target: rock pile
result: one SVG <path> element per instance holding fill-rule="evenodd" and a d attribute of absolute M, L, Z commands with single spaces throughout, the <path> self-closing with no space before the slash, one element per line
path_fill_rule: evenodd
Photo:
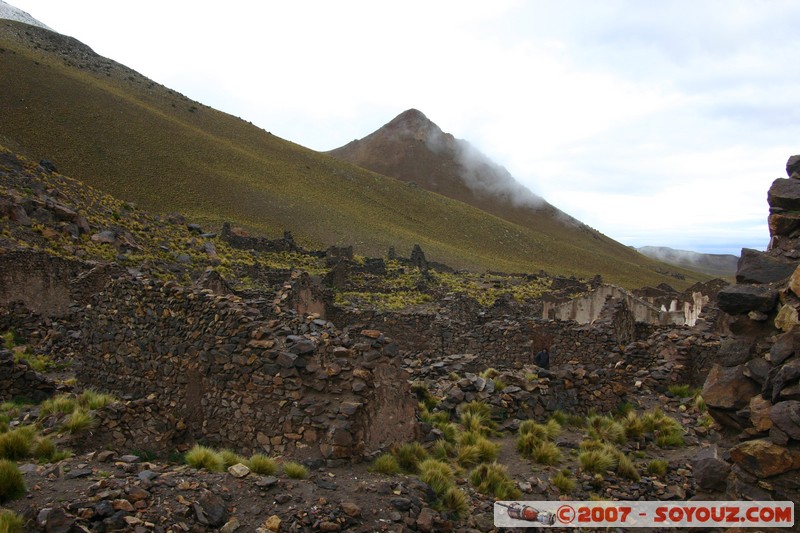
<path fill-rule="evenodd" d="M 737 284 L 724 289 L 718 295 L 719 308 L 727 314 L 726 324 L 732 335 L 721 343 L 716 361 L 709 374 L 702 393 L 712 415 L 720 424 L 737 433 L 742 441 L 721 456 L 733 463 L 726 483 L 722 483 L 730 496 L 796 501 L 800 499 L 800 351 L 800 329 L 797 324 L 800 305 L 800 163 L 800 156 L 792 156 L 787 163 L 788 179 L 776 179 L 768 193 L 771 241 L 767 251 L 743 250 L 737 273 Z"/>
<path fill-rule="evenodd" d="M 41 374 L 31 369 L 29 365 L 23 361 L 16 362 L 11 351 L 7 350 L 0 350 L 0 401 L 10 401 L 15 399 L 22 398 L 32 401 L 40 401 L 52 395 L 57 390 L 54 382 Z"/>

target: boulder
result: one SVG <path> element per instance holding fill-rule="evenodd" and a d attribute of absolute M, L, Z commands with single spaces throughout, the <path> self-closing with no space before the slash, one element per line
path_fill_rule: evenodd
<path fill-rule="evenodd" d="M 795 347 L 800 340 L 800 332 L 793 331 L 778 335 L 770 350 L 769 358 L 772 365 L 779 365 L 795 353 Z"/>
<path fill-rule="evenodd" d="M 769 440 L 758 439 L 743 442 L 730 450 L 731 459 L 743 469 L 760 478 L 774 476 L 791 470 L 797 467 L 794 463 L 792 454 L 787 448 L 775 444 Z"/>
<path fill-rule="evenodd" d="M 762 252 L 750 249 L 743 249 L 738 263 L 736 277 L 737 284 L 748 283 L 765 284 L 782 281 L 791 276 L 797 267 L 799 263 L 782 260 L 772 257 Z M 800 187 L 800 179 L 797 182 Z"/>
<path fill-rule="evenodd" d="M 777 300 L 777 292 L 768 288 L 743 285 L 731 285 L 722 289 L 717 296 L 717 302 L 720 309 L 725 312 L 732 315 L 741 314 L 745 314 L 751 311 L 769 312 L 773 309 Z"/>
<path fill-rule="evenodd" d="M 754 395 L 749 404 L 750 419 L 753 426 L 757 431 L 762 432 L 768 431 L 772 428 L 773 424 L 770 411 L 773 406 L 771 402 L 760 395 Z"/>
<path fill-rule="evenodd" d="M 785 332 L 791 331 L 796 326 L 800 323 L 798 319 L 798 311 L 793 305 L 782 305 L 773 322 L 776 328 Z"/>
<path fill-rule="evenodd" d="M 773 403 L 777 403 L 781 392 L 785 388 L 797 384 L 800 379 L 800 359 L 792 359 L 779 367 L 775 367 L 771 370 L 767 380 L 762 389 L 762 394 L 766 397 L 770 398 Z"/>
<path fill-rule="evenodd" d="M 744 366 L 740 365 L 733 367 L 725 367 L 716 363 L 710 371 L 703 388 L 702 395 L 708 406 L 714 408 L 732 410 L 740 409 L 749 405 L 751 398 L 760 391 L 755 382 L 744 375 Z"/>
<path fill-rule="evenodd" d="M 719 457 L 717 446 L 701 450 L 698 452 L 692 462 L 694 478 L 697 484 L 700 488 L 705 490 L 722 491 L 726 489 L 728 475 L 730 472 L 730 465 Z"/>
<path fill-rule="evenodd" d="M 748 343 L 736 338 L 725 338 L 720 341 L 720 346 L 717 353 L 716 361 L 723 366 L 730 367 L 741 365 L 746 363 L 751 359 L 752 355 L 751 345 Z"/>
<path fill-rule="evenodd" d="M 791 237 L 794 232 L 800 228 L 800 213 L 790 212 L 771 213 L 768 218 L 768 223 L 770 235 L 778 235 Z"/>
<path fill-rule="evenodd" d="M 779 402 L 770 408 L 770 416 L 772 423 L 794 440 L 800 441 L 800 401 L 794 400 Z"/>
<path fill-rule="evenodd" d="M 772 184 L 768 192 L 768 202 L 771 208 L 780 208 L 790 210 L 800 210 L 800 180 L 782 178 L 778 178 Z"/>
<path fill-rule="evenodd" d="M 789 157 L 789 158 L 786 164 L 786 169 L 787 175 L 791 178 L 795 173 L 800 172 L 800 155 L 793 155 Z"/>

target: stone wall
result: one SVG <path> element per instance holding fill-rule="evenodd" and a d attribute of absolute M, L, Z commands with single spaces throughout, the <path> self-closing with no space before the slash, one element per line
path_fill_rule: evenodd
<path fill-rule="evenodd" d="M 15 301 L 21 301 L 30 309 L 39 314 L 47 316 L 60 316 L 66 313 L 71 302 L 71 292 L 70 281 L 76 271 L 76 263 L 42 253 L 23 251 L 0 253 L 0 305 L 6 305 Z"/>
<path fill-rule="evenodd" d="M 181 428 L 172 439 L 151 443 L 166 448 L 182 441 L 201 441 L 243 452 L 264 451 L 303 458 L 352 459 L 414 436 L 414 404 L 394 344 L 378 331 L 359 331 L 345 336 L 324 319 L 310 321 L 288 314 L 278 319 L 264 320 L 259 310 L 247 306 L 239 297 L 215 295 L 212 291 L 185 288 L 178 285 L 124 277 L 111 282 L 82 313 L 82 335 L 75 349 L 82 354 L 79 378 L 84 384 L 133 398 L 155 399 L 154 416 L 165 427 Z"/>
<path fill-rule="evenodd" d="M 56 390 L 55 384 L 44 376 L 30 368 L 26 363 L 16 363 L 10 350 L 0 350 L 0 401 L 9 401 L 19 398 L 39 402 L 51 396 Z"/>

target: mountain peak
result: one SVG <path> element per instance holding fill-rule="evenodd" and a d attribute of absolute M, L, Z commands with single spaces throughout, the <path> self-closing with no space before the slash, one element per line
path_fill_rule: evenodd
<path fill-rule="evenodd" d="M 433 135 L 437 137 L 443 135 L 442 130 L 425 115 L 421 111 L 412 108 L 401 113 L 377 131 L 383 131 L 397 138 L 410 137 L 420 140 L 428 141 Z"/>
<path fill-rule="evenodd" d="M 0 0 L 0 19 L 12 20 L 25 23 L 33 26 L 37 26 L 52 31 L 52 28 L 50 28 L 22 10 L 13 6 L 2 0 Z"/>

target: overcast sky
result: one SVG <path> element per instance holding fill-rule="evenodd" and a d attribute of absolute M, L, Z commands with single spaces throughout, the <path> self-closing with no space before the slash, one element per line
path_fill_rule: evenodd
<path fill-rule="evenodd" d="M 711 253 L 738 253 L 742 247 L 764 249 L 768 243 L 766 193 L 773 179 L 785 176 L 786 158 L 800 150 L 800 1 L 597 1 L 593 0 L 493 1 L 238 1 L 11 0 L 12 4 L 54 29 L 77 38 L 97 51 L 201 102 L 253 122 L 279 136 L 316 150 L 329 150 L 372 132 L 407 108 L 418 108 L 444 130 L 472 143 L 550 203 L 624 244 L 665 246 Z"/>

